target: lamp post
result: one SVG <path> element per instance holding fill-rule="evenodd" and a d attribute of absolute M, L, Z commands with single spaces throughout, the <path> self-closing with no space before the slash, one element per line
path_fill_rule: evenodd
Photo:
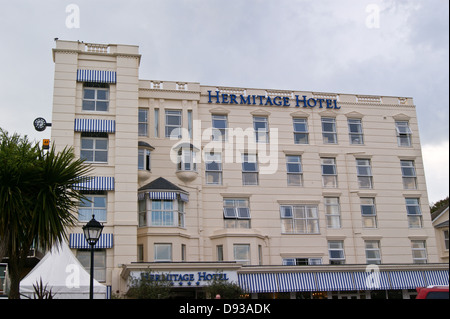
<path fill-rule="evenodd" d="M 93 299 L 93 288 L 94 266 L 94 247 L 100 237 L 102 230 L 104 226 L 96 220 L 92 214 L 92 219 L 85 225 L 83 226 L 83 230 L 86 240 L 90 246 L 91 252 L 91 256 L 90 279 L 90 299 Z"/>

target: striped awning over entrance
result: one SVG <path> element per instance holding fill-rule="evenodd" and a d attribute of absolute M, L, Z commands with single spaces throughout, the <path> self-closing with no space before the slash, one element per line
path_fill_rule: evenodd
<path fill-rule="evenodd" d="M 83 70 L 79 69 L 78 71 L 77 69 L 77 81 L 80 82 L 85 82 L 106 83 L 116 83 L 116 79 L 117 73 L 114 71 L 92 70 Z"/>
<path fill-rule="evenodd" d="M 413 289 L 430 285 L 448 285 L 449 281 L 449 271 L 380 271 L 378 272 L 291 272 L 269 273 L 242 273 L 238 274 L 239 284 L 243 290 L 249 293 L 283 292 L 318 291 L 342 291 L 365 290 L 380 290 Z"/>
<path fill-rule="evenodd" d="M 71 233 L 69 239 L 69 247 L 75 249 L 90 249 L 90 246 L 86 240 L 84 234 L 82 233 Z M 98 241 L 94 247 L 96 249 L 101 249 L 112 248 L 113 246 L 113 234 L 104 233 L 106 234 L 101 234 L 101 235 Z"/>
<path fill-rule="evenodd" d="M 73 189 L 82 190 L 96 190 L 107 191 L 114 190 L 115 188 L 115 181 L 114 177 L 94 176 L 90 177 L 85 177 L 80 179 L 80 183 L 76 184 Z"/>
<path fill-rule="evenodd" d="M 74 124 L 74 131 L 77 132 L 84 132 L 105 133 L 114 133 L 116 128 L 116 125 L 115 120 L 93 119 L 75 119 Z"/>
<path fill-rule="evenodd" d="M 188 202 L 189 200 L 189 195 L 179 192 L 159 191 L 154 191 L 152 192 L 142 192 L 138 193 L 138 200 L 143 200 L 147 197 L 149 198 L 147 199 L 166 200 L 173 200 L 177 199 L 177 195 L 181 201 Z"/>

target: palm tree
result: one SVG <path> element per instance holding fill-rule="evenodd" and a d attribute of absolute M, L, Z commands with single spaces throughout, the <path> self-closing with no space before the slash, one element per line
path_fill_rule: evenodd
<path fill-rule="evenodd" d="M 85 199 L 84 195 L 73 186 L 78 183 L 80 178 L 89 173 L 91 168 L 80 159 L 76 159 L 72 148 L 66 148 L 57 154 L 53 145 L 46 153 L 38 144 L 31 143 L 26 136 L 22 137 L 16 134 L 12 136 L 0 129 L 0 261 L 3 255 L 8 256 L 8 267 L 11 284 L 9 298 L 16 299 L 20 298 L 19 286 L 27 255 L 33 244 L 44 250 L 49 250 L 55 244 L 67 239 L 66 229 L 76 224 L 76 218 L 74 212 L 80 200 Z"/>

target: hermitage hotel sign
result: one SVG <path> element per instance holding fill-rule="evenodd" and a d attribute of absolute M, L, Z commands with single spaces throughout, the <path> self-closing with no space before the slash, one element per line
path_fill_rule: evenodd
<path fill-rule="evenodd" d="M 290 107 L 291 105 L 296 107 L 313 108 L 340 109 L 341 107 L 337 105 L 336 99 L 311 98 L 307 99 L 307 96 L 303 95 L 302 97 L 295 95 L 295 99 L 293 102 L 289 97 L 283 96 L 275 96 L 273 97 L 261 95 L 246 95 L 248 96 L 231 94 L 222 94 L 217 90 L 214 94 L 212 91 L 208 91 L 208 103 L 225 104 L 248 105 L 273 106 L 277 106 Z"/>

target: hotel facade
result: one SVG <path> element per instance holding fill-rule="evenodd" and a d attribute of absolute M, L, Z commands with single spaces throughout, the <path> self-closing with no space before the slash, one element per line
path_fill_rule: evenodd
<path fill-rule="evenodd" d="M 92 165 L 92 176 L 78 184 L 90 200 L 80 204 L 78 212 L 79 226 L 69 230 L 70 248 L 82 263 L 89 268 L 89 252 L 81 228 L 93 216 L 104 225 L 103 234 L 96 246 L 95 278 L 109 287 L 111 293 L 121 296 L 128 290 L 131 279 L 151 270 L 154 281 L 164 277 L 172 281 L 174 294 L 190 298 L 204 298 L 204 285 L 213 279 L 238 283 L 250 298 L 413 298 L 417 286 L 448 284 L 448 265 L 439 262 L 434 231 L 431 221 L 415 106 L 412 98 L 401 97 L 213 86 L 190 82 L 139 79 L 141 54 L 135 45 L 109 45 L 57 40 L 53 55 L 55 65 L 51 140 L 58 150 L 71 145 L 76 155 Z"/>

